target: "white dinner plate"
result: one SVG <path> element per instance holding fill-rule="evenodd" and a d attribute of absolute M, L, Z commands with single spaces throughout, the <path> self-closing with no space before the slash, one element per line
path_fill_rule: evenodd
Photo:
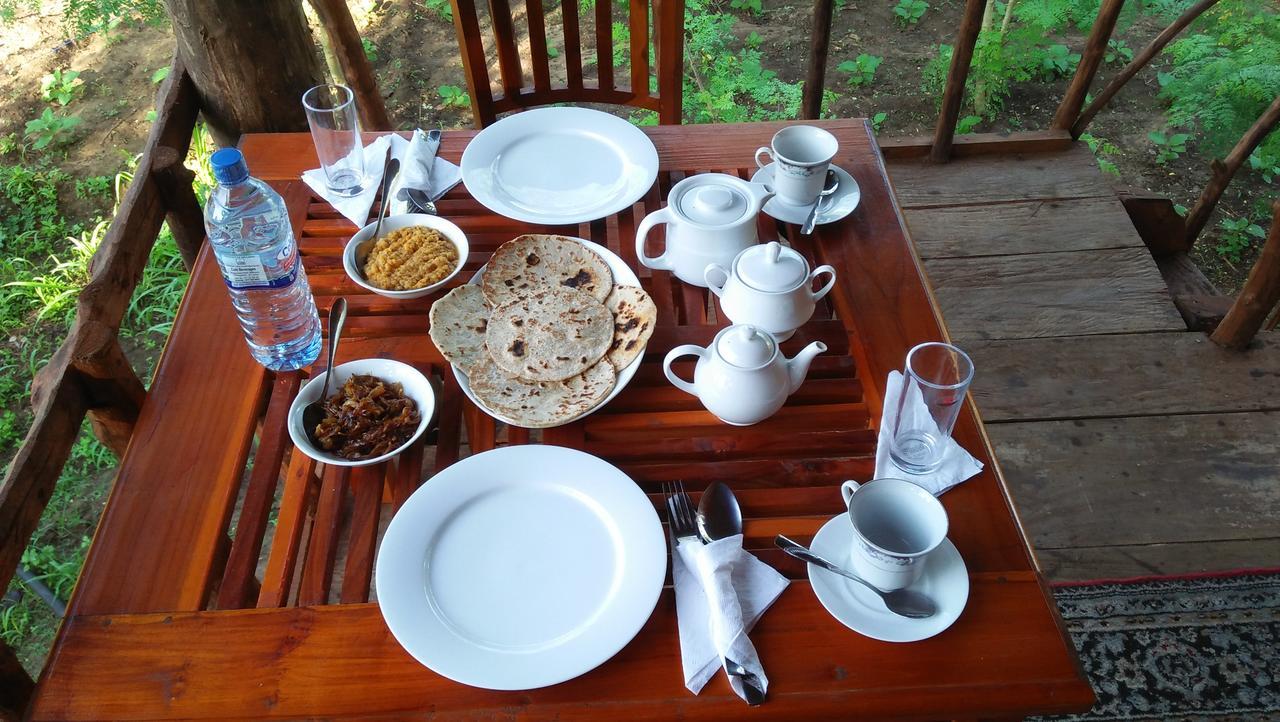
<path fill-rule="evenodd" d="M 930 596 L 938 606 L 938 613 L 926 619 L 911 619 L 889 612 L 878 596 L 858 583 L 813 565 L 808 565 L 808 575 L 814 592 L 825 608 L 845 626 L 868 637 L 889 642 L 911 642 L 926 639 L 942 632 L 958 619 L 968 599 L 969 583 L 966 565 L 950 539 L 945 539 L 929 556 L 921 576 L 911 588 Z M 811 548 L 814 552 L 847 569 L 852 569 L 853 528 L 847 514 L 840 514 L 827 522 L 813 539 Z"/>
<path fill-rule="evenodd" d="M 658 154 L 651 140 L 639 129 L 621 118 L 588 108 L 553 107 L 517 112 L 480 131 L 468 144 L 460 161 L 463 181 L 471 195 L 485 207 L 501 215 L 526 222 L 552 225 L 581 223 L 606 217 L 634 204 L 652 187 L 658 172 Z"/>
<path fill-rule="evenodd" d="M 578 238 L 561 236 L 578 242 L 601 257 L 608 264 L 615 285 L 641 285 L 634 271 L 618 256 L 604 246 Z M 604 407 L 622 391 L 630 381 L 642 363 L 644 350 L 627 366 L 617 372 L 614 388 L 599 403 L 575 417 L 569 418 L 557 425 L 564 425 L 585 417 Z M 492 417 L 509 425 L 519 426 L 523 425 L 488 407 L 472 392 L 467 374 L 457 366 L 451 364 L 451 369 L 462 390 L 469 400 Z M 480 283 L 487 264 L 476 271 L 468 283 L 475 285 Z M 599 363 L 609 363 L 603 359 Z"/>
<path fill-rule="evenodd" d="M 378 552 L 375 583 L 380 610 L 394 638 L 421 664 L 450 679 L 477 687 L 506 690 L 539 688 L 577 677 L 607 661 L 634 637 L 652 614 L 665 580 L 666 548 L 661 522 L 645 495 L 628 476 L 609 463 L 580 451 L 555 446 L 522 445 L 503 447 L 462 459 L 425 482 L 392 518 Z"/>
<path fill-rule="evenodd" d="M 839 185 L 836 191 L 826 202 L 816 221 L 816 225 L 822 225 L 843 219 L 855 210 L 860 201 L 860 186 L 847 171 L 832 163 L 830 168 L 835 171 L 839 179 Z M 812 205 L 794 205 L 774 196 L 762 207 L 765 213 L 782 222 L 800 225 L 804 223 L 811 209 Z M 772 185 L 774 164 L 770 163 L 752 175 L 751 182 Z"/>

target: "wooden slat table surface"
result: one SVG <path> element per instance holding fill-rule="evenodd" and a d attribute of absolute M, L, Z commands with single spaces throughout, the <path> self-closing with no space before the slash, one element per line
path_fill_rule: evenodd
<path fill-rule="evenodd" d="M 362 470 L 323 468 L 290 448 L 281 418 L 306 373 L 272 375 L 249 360 L 213 258 L 202 253 L 40 687 L 33 710 L 34 719 L 373 717 L 639 719 L 831 718 L 835 717 L 974 718 L 1085 710 L 1093 701 L 1042 579 L 1036 571 L 976 411 L 970 402 L 955 431 L 959 441 L 987 464 L 986 472 L 941 497 L 972 580 L 968 607 L 952 628 L 930 640 L 900 646 L 871 640 L 845 629 L 819 606 L 801 564 L 772 549 L 777 532 L 806 541 L 840 508 L 839 481 L 871 478 L 884 381 L 913 344 L 947 336 L 907 234 L 877 147 L 864 120 L 823 121 L 841 140 L 837 161 L 859 181 L 863 201 L 857 213 L 806 238 L 786 227 L 793 244 L 813 261 L 835 265 L 840 280 L 811 322 L 783 347 L 790 354 L 813 338 L 828 343 L 805 384 L 775 417 L 746 429 L 721 424 L 662 378 L 660 360 L 676 343 L 707 343 L 724 321 L 705 293 L 635 264 L 633 229 L 679 179 L 696 172 L 721 171 L 749 178 L 753 149 L 767 141 L 779 124 L 645 128 L 660 150 L 660 182 L 632 208 L 605 220 L 570 227 L 536 228 L 493 215 L 458 187 L 437 205 L 468 234 L 472 249 L 460 283 L 500 244 L 529 229 L 563 232 L 605 244 L 635 267 L 659 307 L 659 324 L 634 381 L 611 405 L 581 422 L 541 432 L 507 428 L 470 405 L 427 335 L 430 298 L 401 303 L 364 293 L 344 276 L 338 255 L 354 227 L 296 179 L 317 162 L 308 134 L 250 135 L 242 143 L 253 174 L 273 183 L 285 197 L 321 314 L 342 294 L 351 304 L 340 361 L 377 355 L 406 361 L 441 381 L 439 425 L 397 462 Z M 391 637 L 369 595 L 380 528 L 420 483 L 466 454 L 514 443 L 550 443 L 580 448 L 620 466 L 660 505 L 660 482 L 680 478 L 696 493 L 712 480 L 725 479 L 738 491 L 746 517 L 746 546 L 793 581 L 752 634 L 771 679 L 769 702 L 753 710 L 734 697 L 721 674 L 696 697 L 682 688 L 673 594 L 665 589 L 647 625 L 615 658 L 576 680 L 522 693 L 473 689 L 441 678 L 412 660 Z M 440 154 L 456 163 L 474 131 L 447 132 Z M 761 233 L 777 234 L 772 220 L 761 217 Z"/>

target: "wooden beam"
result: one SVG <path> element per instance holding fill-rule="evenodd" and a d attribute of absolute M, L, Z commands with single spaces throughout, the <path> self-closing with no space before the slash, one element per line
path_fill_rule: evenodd
<path fill-rule="evenodd" d="M 1177 213 L 1171 200 L 1156 193 L 1134 188 L 1117 189 L 1116 193 L 1137 232 L 1154 256 L 1160 257 L 1188 251 L 1185 242 L 1185 228 L 1183 219 Z"/>
<path fill-rule="evenodd" d="M 34 682 L 19 661 L 11 648 L 0 641 L 0 720 L 5 722 L 22 720 L 34 689 Z"/>
<path fill-rule="evenodd" d="M 1152 254 L 1167 287 L 1172 300 L 1189 331 L 1212 332 L 1220 322 L 1230 307 L 1232 299 L 1222 295 L 1203 273 L 1188 253 L 1184 251 L 1165 255 Z"/>
<path fill-rule="evenodd" d="M 1077 117 L 1103 58 L 1125 0 L 1104 0 L 1096 17 L 1076 71 L 1052 122 L 1051 127 L 1059 129 L 1069 129 Z"/>
<path fill-rule="evenodd" d="M 685 0 L 661 0 L 655 9 L 655 27 L 654 38 L 659 84 L 659 122 L 665 125 L 680 125 L 683 116 L 682 97 L 683 88 L 684 28 Z"/>
<path fill-rule="evenodd" d="M 372 130 L 393 130 L 387 111 L 357 30 L 345 0 L 309 0 L 329 39 L 346 83 L 354 92 L 363 127 Z"/>
<path fill-rule="evenodd" d="M 1079 138 L 1093 118 L 1119 91 L 1128 82 L 1189 24 L 1204 11 L 1218 2 L 1218 0 L 1201 0 L 1185 11 L 1182 15 L 1159 34 L 1123 68 L 1079 115 L 1073 122 L 1070 128 L 1072 138 Z"/>
<path fill-rule="evenodd" d="M 1266 319 L 1267 315 L 1280 301 L 1280 198 L 1273 203 L 1273 220 L 1260 256 L 1252 269 L 1238 298 L 1210 338 L 1215 342 L 1227 348 L 1243 349 L 1250 343 Z"/>
<path fill-rule="evenodd" d="M 88 413 L 95 436 L 119 458 L 123 458 L 146 395 L 145 388 L 122 350 L 116 330 L 91 320 L 77 325 L 71 361 L 88 401 Z"/>
<path fill-rule="evenodd" d="M 194 173 L 183 164 L 183 158 L 174 148 L 160 147 L 153 152 L 151 170 L 165 209 L 167 221 L 187 271 L 191 271 L 205 237 L 203 213 L 193 187 Z"/>
<path fill-rule="evenodd" d="M 984 133 L 966 134 L 953 139 L 952 157 L 964 157 L 980 155 L 1061 151 L 1069 149 L 1073 142 L 1067 131 L 1047 129 L 1043 130 L 1003 133 Z M 902 136 L 876 139 L 884 158 L 891 160 L 902 160 L 927 156 L 933 146 L 933 138 L 929 136 Z"/>
<path fill-rule="evenodd" d="M 816 119 L 820 117 L 823 92 L 830 40 L 830 35 L 834 4 L 832 0 L 815 0 L 807 69 L 801 108 L 801 119 Z"/>
<path fill-rule="evenodd" d="M 1186 245 L 1190 247 L 1203 229 L 1221 196 L 1235 174 L 1253 151 L 1280 121 L 1280 95 L 1278 95 L 1244 135 L 1223 161 L 1214 160 L 1211 165 L 1212 176 L 1201 195 L 1186 216 Z"/>
<path fill-rule="evenodd" d="M 942 163 L 950 159 L 955 128 L 963 100 L 966 82 L 985 7 L 985 0 L 967 0 L 956 40 L 940 111 L 936 125 L 930 158 L 933 162 Z"/>

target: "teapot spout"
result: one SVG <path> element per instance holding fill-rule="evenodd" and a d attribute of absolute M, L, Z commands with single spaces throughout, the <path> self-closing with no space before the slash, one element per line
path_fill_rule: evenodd
<path fill-rule="evenodd" d="M 827 350 L 827 346 L 822 341 L 814 341 L 801 350 L 796 356 L 787 361 L 787 368 L 790 384 L 790 393 L 794 393 L 802 384 L 807 376 L 813 358 Z"/>

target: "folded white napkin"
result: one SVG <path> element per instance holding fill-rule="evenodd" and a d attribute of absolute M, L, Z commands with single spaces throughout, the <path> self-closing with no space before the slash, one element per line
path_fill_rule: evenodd
<path fill-rule="evenodd" d="M 433 198 L 438 198 L 458 184 L 461 180 L 461 171 L 458 166 L 435 155 L 429 173 L 421 159 L 425 159 L 427 152 L 426 132 L 415 130 L 402 153 L 393 148 L 393 153 L 401 162 L 400 172 L 391 194 L 392 199 L 391 212 L 395 214 L 411 212 L 415 209 L 409 201 L 400 199 L 400 188 L 429 189 Z M 403 138 L 396 138 L 403 143 Z"/>
<path fill-rule="evenodd" d="M 390 143 L 392 156 L 400 160 L 403 169 L 413 168 L 414 174 L 412 182 L 403 170 L 396 183 L 396 188 L 401 186 L 420 187 L 422 172 L 418 164 L 406 161 L 416 156 L 410 154 L 421 152 L 421 144 L 416 148 L 411 147 L 411 143 L 395 133 L 378 137 L 363 149 L 365 169 L 368 181 L 364 190 L 356 196 L 342 197 L 332 194 L 328 189 L 324 172 L 321 168 L 304 171 L 302 177 L 309 187 L 357 226 L 363 226 L 369 222 L 369 213 L 380 189 L 387 148 Z M 432 191 L 434 195 L 452 188 L 461 180 L 461 172 L 458 166 L 437 156 L 431 172 Z M 390 211 L 394 213 L 406 213 L 408 202 L 393 202 Z"/>
<path fill-rule="evenodd" d="M 722 657 L 729 657 L 757 676 L 763 692 L 767 692 L 768 681 L 755 649 L 747 635 L 759 619 L 790 583 L 784 576 L 742 549 L 742 535 L 735 535 L 705 545 L 687 542 L 678 546 L 673 558 L 673 581 L 675 590 L 683 672 L 686 687 L 696 695 L 722 666 Z M 745 700 L 745 694 L 738 679 L 729 678 L 734 691 Z"/>
<path fill-rule="evenodd" d="M 889 449 L 898 409 L 899 400 L 904 384 L 903 373 L 893 370 L 888 376 L 881 424 L 878 437 L 875 478 L 897 478 L 910 481 L 928 490 L 936 496 L 982 471 L 984 465 L 968 453 L 952 437 L 947 437 L 943 460 L 940 466 L 933 471 L 922 474 L 911 473 L 900 468 L 890 458 Z M 924 403 L 923 397 L 918 387 L 912 386 L 903 411 L 915 418 L 917 426 L 927 426 L 934 423 Z"/>

